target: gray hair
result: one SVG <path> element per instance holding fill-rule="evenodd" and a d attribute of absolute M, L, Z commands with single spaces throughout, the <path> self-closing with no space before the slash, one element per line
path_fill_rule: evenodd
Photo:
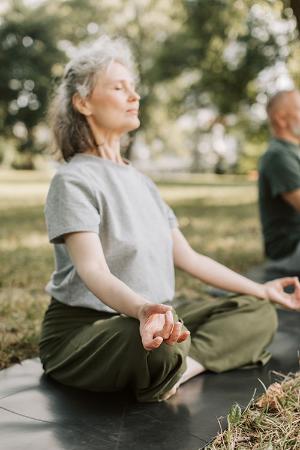
<path fill-rule="evenodd" d="M 106 35 L 103 35 L 92 43 L 81 47 L 77 50 L 74 56 L 66 66 L 64 75 L 61 83 L 58 87 L 56 94 L 49 108 L 49 117 L 55 141 L 55 149 L 59 151 L 66 162 L 76 153 L 81 153 L 97 146 L 92 132 L 84 115 L 79 112 L 73 105 L 73 96 L 77 93 L 82 97 L 88 97 L 92 92 L 95 86 L 99 73 L 104 72 L 112 61 L 119 62 L 129 69 L 136 81 L 137 79 L 135 65 L 131 51 L 126 41 L 122 38 L 117 38 L 113 39 Z"/>

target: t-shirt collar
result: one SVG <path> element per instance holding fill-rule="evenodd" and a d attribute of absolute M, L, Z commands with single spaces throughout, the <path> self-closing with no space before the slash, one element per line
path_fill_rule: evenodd
<path fill-rule="evenodd" d="M 281 142 L 284 144 L 289 146 L 297 150 L 298 151 L 300 151 L 300 144 L 295 144 L 295 143 L 283 138 L 275 137 L 273 137 L 273 140 Z"/>
<path fill-rule="evenodd" d="M 99 156 L 87 153 L 77 153 L 72 157 L 75 158 L 83 157 L 86 158 L 93 158 L 97 160 L 102 163 L 112 165 L 118 167 L 124 167 L 124 168 L 128 167 L 132 167 L 132 163 L 127 159 L 123 157 L 122 159 L 125 163 L 125 165 L 122 165 L 115 162 L 109 159 L 105 159 L 100 157 Z"/>

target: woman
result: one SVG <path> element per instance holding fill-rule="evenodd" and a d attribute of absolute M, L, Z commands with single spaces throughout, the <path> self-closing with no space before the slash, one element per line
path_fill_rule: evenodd
<path fill-rule="evenodd" d="M 45 372 L 63 384 L 95 391 L 116 391 L 129 388 L 133 391 L 138 401 L 158 401 L 167 399 L 176 392 L 179 385 L 207 369 L 220 372 L 242 366 L 267 362 L 270 356 L 265 350 L 276 329 L 276 313 L 269 300 L 292 309 L 300 309 L 300 288 L 298 278 L 286 278 L 262 285 L 251 281 L 193 250 L 180 232 L 174 212 L 165 204 L 151 180 L 137 171 L 120 154 L 120 139 L 126 133 L 139 127 L 138 109 L 140 97 L 136 92 L 134 70 L 130 52 L 123 41 L 104 36 L 78 54 L 68 65 L 52 109 L 54 133 L 57 145 L 66 163 L 61 166 L 52 180 L 46 202 L 45 213 L 50 243 L 54 244 L 56 268 L 46 288 L 52 298 L 44 319 L 40 344 L 40 354 Z M 202 281 L 217 287 L 244 294 L 225 299 L 178 300 L 172 303 L 174 296 L 174 265 Z M 284 294 L 283 287 L 292 284 L 295 289 L 293 295 Z"/>

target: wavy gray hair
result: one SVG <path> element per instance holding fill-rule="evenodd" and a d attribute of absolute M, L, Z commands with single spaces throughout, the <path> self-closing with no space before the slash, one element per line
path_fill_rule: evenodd
<path fill-rule="evenodd" d="M 130 70 L 136 81 L 137 75 L 135 65 L 131 51 L 126 41 L 122 38 L 111 38 L 107 35 L 103 35 L 91 44 L 80 47 L 66 66 L 64 75 L 60 85 L 58 87 L 49 109 L 49 118 L 54 136 L 54 140 L 55 150 L 58 151 L 66 162 L 76 153 L 81 153 L 97 146 L 93 135 L 86 119 L 73 105 L 73 97 L 76 92 L 82 97 L 88 97 L 92 92 L 95 86 L 99 73 L 105 70 L 112 61 L 116 61 L 122 64 Z"/>

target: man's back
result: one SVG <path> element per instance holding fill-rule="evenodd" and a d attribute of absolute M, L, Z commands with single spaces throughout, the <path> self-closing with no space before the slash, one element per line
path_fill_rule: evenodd
<path fill-rule="evenodd" d="M 260 161 L 259 170 L 259 203 L 266 255 L 272 259 L 280 259 L 292 253 L 295 249 L 300 240 L 300 214 L 287 202 L 282 198 L 282 194 L 295 190 L 300 188 L 300 147 L 297 145 L 282 139 L 274 138 L 271 141 L 268 149 L 262 157 Z"/>

